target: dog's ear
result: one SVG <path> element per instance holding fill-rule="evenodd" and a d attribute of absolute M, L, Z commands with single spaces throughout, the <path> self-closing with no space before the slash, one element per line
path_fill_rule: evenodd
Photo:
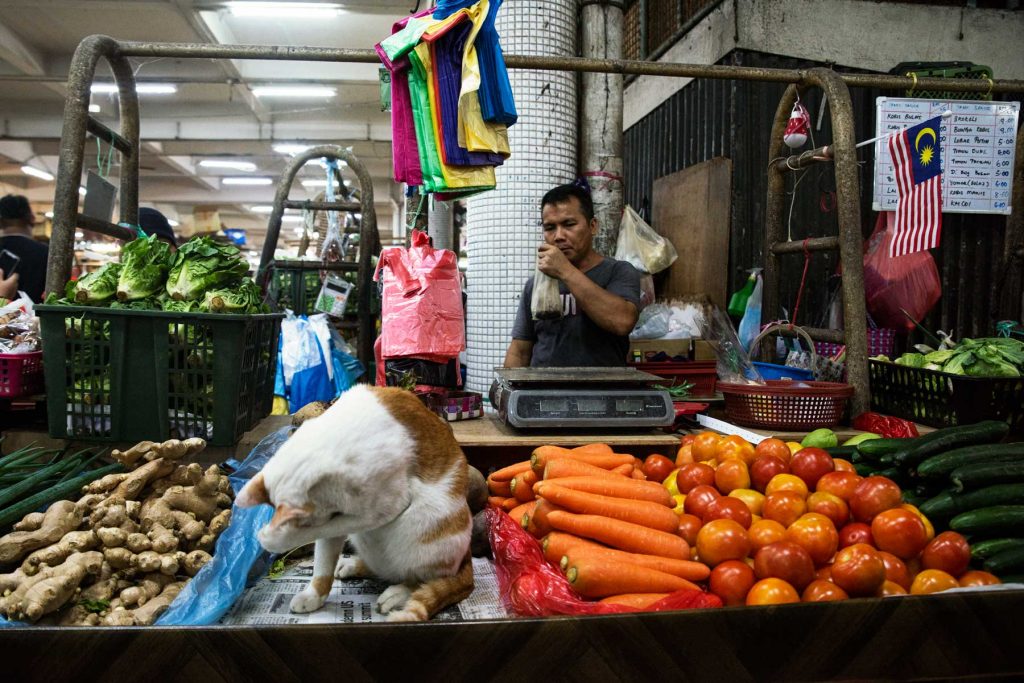
<path fill-rule="evenodd" d="M 268 492 L 265 485 L 263 473 L 261 471 L 249 480 L 236 497 L 235 504 L 240 508 L 247 508 L 262 504 L 270 504 L 270 500 Z"/>

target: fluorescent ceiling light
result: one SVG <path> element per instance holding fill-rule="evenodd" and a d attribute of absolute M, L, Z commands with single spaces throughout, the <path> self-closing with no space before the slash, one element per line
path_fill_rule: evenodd
<path fill-rule="evenodd" d="M 301 222 L 304 218 L 300 215 L 283 215 L 281 220 L 284 222 Z"/>
<path fill-rule="evenodd" d="M 274 208 L 269 205 L 257 205 L 249 208 L 250 211 L 254 213 L 266 214 L 270 214 Z"/>
<path fill-rule="evenodd" d="M 51 211 L 47 212 L 43 215 L 47 218 L 52 219 L 54 214 L 52 213 L 54 212 Z"/>
<path fill-rule="evenodd" d="M 177 86 L 173 84 L 153 83 L 139 83 L 135 85 L 137 94 L 173 94 L 177 92 Z M 114 83 L 92 83 L 90 92 L 100 94 L 113 94 L 118 92 L 118 86 Z"/>
<path fill-rule="evenodd" d="M 228 2 L 228 9 L 233 16 L 243 17 L 280 18 L 290 19 L 307 18 L 331 18 L 337 16 L 341 13 L 341 8 L 337 5 L 332 3 L 298 2 Z"/>
<path fill-rule="evenodd" d="M 75 234 L 75 238 L 80 240 L 84 238 L 84 233 L 81 231 L 76 231 Z"/>
<path fill-rule="evenodd" d="M 85 187 L 81 186 L 80 186 L 78 190 L 79 194 L 83 197 L 87 195 L 87 191 Z"/>
<path fill-rule="evenodd" d="M 89 104 L 88 109 L 89 113 L 99 113 L 101 110 L 100 106 L 97 104 Z"/>
<path fill-rule="evenodd" d="M 252 90 L 253 95 L 257 97 L 326 98 L 333 98 L 336 94 L 336 89 L 332 87 L 307 85 L 309 86 L 255 86 Z"/>
<path fill-rule="evenodd" d="M 222 185 L 257 185 L 262 186 L 271 185 L 273 181 L 269 178 L 262 177 L 226 177 L 222 178 Z"/>
<path fill-rule="evenodd" d="M 21 170 L 24 174 L 47 181 L 53 181 L 54 177 L 52 174 L 29 165 L 22 165 Z"/>
<path fill-rule="evenodd" d="M 292 143 L 281 143 L 272 145 L 273 151 L 280 154 L 295 155 L 310 149 L 311 145 Z"/>
<path fill-rule="evenodd" d="M 177 227 L 179 226 L 179 222 L 175 220 L 171 219 L 168 219 L 168 223 L 173 229 L 173 227 Z"/>
<path fill-rule="evenodd" d="M 257 165 L 251 162 L 220 159 L 205 159 L 199 162 L 199 166 L 206 168 L 223 168 L 236 170 L 246 172 L 256 171 Z"/>
<path fill-rule="evenodd" d="M 312 188 L 326 187 L 327 182 L 326 179 L 310 179 L 308 180 L 303 180 L 302 183 L 303 187 Z"/>

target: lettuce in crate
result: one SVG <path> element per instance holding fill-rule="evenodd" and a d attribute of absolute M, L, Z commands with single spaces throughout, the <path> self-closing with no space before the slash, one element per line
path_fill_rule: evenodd
<path fill-rule="evenodd" d="M 208 237 L 192 239 L 180 248 L 171 267 L 166 286 L 167 294 L 176 301 L 201 299 L 206 291 L 223 286 L 246 275 L 249 268 L 248 264 L 241 256 L 240 250 L 236 246 L 218 244 Z"/>
<path fill-rule="evenodd" d="M 121 270 L 118 278 L 117 299 L 122 302 L 136 301 L 155 297 L 163 289 L 173 258 L 170 246 L 153 235 L 148 237 L 135 239 L 124 244 L 121 254 Z"/>

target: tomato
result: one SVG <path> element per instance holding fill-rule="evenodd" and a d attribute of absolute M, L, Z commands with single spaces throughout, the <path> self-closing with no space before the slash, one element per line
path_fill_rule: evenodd
<path fill-rule="evenodd" d="M 918 516 L 912 512 L 901 508 L 896 508 L 883 511 L 876 515 L 871 523 L 871 531 L 877 548 L 893 554 L 902 559 L 910 559 L 920 554 L 927 544 L 926 529 Z"/>
<path fill-rule="evenodd" d="M 926 537 L 929 542 L 935 537 L 935 530 L 933 525 L 929 519 L 914 505 L 908 503 L 904 503 L 899 506 L 903 509 L 909 510 L 918 516 L 926 528 Z"/>
<path fill-rule="evenodd" d="M 831 582 L 831 564 L 827 564 L 829 565 L 824 565 L 818 568 L 815 573 L 815 580 L 823 580 Z"/>
<path fill-rule="evenodd" d="M 765 488 L 766 495 L 782 491 L 791 491 L 799 494 L 802 499 L 806 499 L 809 494 L 809 489 L 806 483 L 799 477 L 793 474 L 783 473 L 775 476 L 769 481 Z"/>
<path fill-rule="evenodd" d="M 754 557 L 754 571 L 759 579 L 774 577 L 782 579 L 800 591 L 814 579 L 815 569 L 810 555 L 803 547 L 788 541 L 780 541 L 766 546 L 757 551 Z"/>
<path fill-rule="evenodd" d="M 680 446 L 677 452 L 675 462 L 675 466 L 678 467 L 695 462 L 692 451 L 692 445 L 688 443 Z"/>
<path fill-rule="evenodd" d="M 794 455 L 790 463 L 790 471 L 805 482 L 809 489 L 813 490 L 820 478 L 826 474 L 835 470 L 835 464 L 832 457 L 823 449 L 812 447 L 803 449 Z"/>
<path fill-rule="evenodd" d="M 827 492 L 817 491 L 809 495 L 807 501 L 808 511 L 822 514 L 829 518 L 837 529 L 841 527 L 847 522 L 849 515 L 849 508 L 845 501 L 837 496 Z"/>
<path fill-rule="evenodd" d="M 748 488 L 741 488 L 733 490 L 729 493 L 729 497 L 737 498 L 745 503 L 753 515 L 758 515 L 762 514 L 765 497 L 763 494 Z"/>
<path fill-rule="evenodd" d="M 691 548 L 695 547 L 698 533 L 703 525 L 701 518 L 691 514 L 680 514 L 678 535 L 685 539 Z"/>
<path fill-rule="evenodd" d="M 953 588 L 960 587 L 957 579 L 948 573 L 937 569 L 925 569 L 918 574 L 913 580 L 910 591 L 911 594 L 927 594 L 944 591 Z"/>
<path fill-rule="evenodd" d="M 886 597 L 898 595 L 907 595 L 907 589 L 903 586 L 890 580 L 884 581 L 877 594 L 878 597 Z"/>
<path fill-rule="evenodd" d="M 748 531 L 748 535 L 751 542 L 751 552 L 755 553 L 762 548 L 770 544 L 785 540 L 785 536 L 786 528 L 776 521 L 765 519 L 754 521 Z"/>
<path fill-rule="evenodd" d="M 902 495 L 898 486 L 891 480 L 885 477 L 874 475 L 864 479 L 856 486 L 849 502 L 854 519 L 861 522 L 870 523 L 876 515 L 883 511 L 898 507 L 902 502 Z"/>
<path fill-rule="evenodd" d="M 857 473 L 852 463 L 844 459 L 838 458 L 834 458 L 835 467 L 835 471 L 840 472 L 844 472 Z"/>
<path fill-rule="evenodd" d="M 792 456 L 789 448 L 782 440 L 775 438 L 769 438 L 760 442 L 755 448 L 755 455 L 757 459 L 767 456 L 772 456 L 781 459 L 784 464 L 788 464 Z"/>
<path fill-rule="evenodd" d="M 698 517 L 702 518 L 707 507 L 712 501 L 721 496 L 713 486 L 701 485 L 693 489 L 687 494 L 684 506 L 685 513 L 694 515 Z"/>
<path fill-rule="evenodd" d="M 746 489 L 750 487 L 751 481 L 747 465 L 741 460 L 734 460 L 723 461 L 715 471 L 715 485 L 722 494 L 728 494 L 737 489 Z"/>
<path fill-rule="evenodd" d="M 716 459 L 720 463 L 730 460 L 739 460 L 748 465 L 754 461 L 755 457 L 755 451 L 753 446 L 738 436 L 732 435 L 720 441 L 716 451 Z"/>
<path fill-rule="evenodd" d="M 738 523 L 730 519 L 716 519 L 705 524 L 698 533 L 696 546 L 700 561 L 712 567 L 728 560 L 740 560 L 747 556 L 750 548 L 750 542 L 745 529 Z"/>
<path fill-rule="evenodd" d="M 749 528 L 752 522 L 752 516 L 750 511 L 744 502 L 735 498 L 727 497 L 719 497 L 710 502 L 705 509 L 702 518 L 705 523 L 715 519 L 731 519 L 737 522 L 745 529 Z"/>
<path fill-rule="evenodd" d="M 792 491 L 780 491 L 766 496 L 763 511 L 763 518 L 774 520 L 787 527 L 801 517 L 807 510 L 806 502 L 800 494 Z"/>
<path fill-rule="evenodd" d="M 715 470 L 707 464 L 701 463 L 691 463 L 681 467 L 676 476 L 676 484 L 680 493 L 689 494 L 693 488 L 703 485 L 712 486 L 715 480 Z"/>
<path fill-rule="evenodd" d="M 970 570 L 963 574 L 959 579 L 959 585 L 962 587 L 979 586 L 1000 584 L 1001 582 L 999 578 L 989 572 L 977 570 Z"/>
<path fill-rule="evenodd" d="M 726 606 L 743 605 L 749 591 L 756 581 L 754 571 L 745 562 L 737 560 L 728 560 L 716 566 L 711 572 L 709 580 L 709 591 L 720 598 Z"/>
<path fill-rule="evenodd" d="M 922 567 L 926 569 L 940 569 L 955 577 L 959 577 L 966 571 L 971 558 L 969 544 L 963 535 L 953 531 L 946 531 L 939 534 L 926 545 L 921 556 Z"/>
<path fill-rule="evenodd" d="M 849 598 L 848 594 L 842 589 L 830 581 L 818 579 L 816 579 L 807 586 L 802 595 L 802 602 L 814 602 L 837 601 L 844 600 Z"/>
<path fill-rule="evenodd" d="M 816 491 L 830 493 L 849 503 L 855 489 L 862 478 L 854 472 L 850 472 L 837 471 L 823 475 L 818 481 L 815 488 Z"/>
<path fill-rule="evenodd" d="M 643 461 L 642 470 L 643 474 L 651 481 L 662 482 L 675 468 L 675 463 L 667 457 L 657 454 L 651 454 Z"/>
<path fill-rule="evenodd" d="M 886 579 L 885 565 L 875 549 L 865 544 L 855 544 L 837 551 L 831 570 L 832 581 L 842 588 L 852 597 L 875 595 Z"/>
<path fill-rule="evenodd" d="M 886 569 L 886 580 L 898 584 L 906 591 L 910 588 L 912 578 L 906 564 L 899 558 L 889 552 L 879 551 L 878 553 L 881 558 Z"/>
<path fill-rule="evenodd" d="M 775 456 L 770 455 L 766 455 L 757 458 L 750 466 L 750 473 L 753 486 L 756 490 L 763 492 L 770 481 L 778 474 L 788 473 L 789 469 L 787 464 L 781 459 Z"/>
<path fill-rule="evenodd" d="M 722 437 L 717 433 L 705 431 L 699 434 L 694 438 L 691 444 L 693 458 L 697 461 L 704 461 L 712 459 L 715 457 L 717 446 Z"/>
<path fill-rule="evenodd" d="M 688 446 L 692 444 L 696 437 L 696 435 L 692 434 L 687 434 L 682 436 L 680 440 L 680 447 Z"/>
<path fill-rule="evenodd" d="M 786 529 L 786 539 L 804 548 L 809 554 L 815 565 L 822 565 L 830 561 L 838 549 L 838 533 L 832 521 L 826 515 L 810 512 L 802 516 Z"/>
<path fill-rule="evenodd" d="M 796 589 L 785 581 L 775 578 L 767 578 L 756 582 L 747 595 L 746 605 L 765 605 L 795 603 L 800 602 L 800 596 Z"/>
<path fill-rule="evenodd" d="M 839 547 L 842 548 L 861 543 L 873 546 L 874 542 L 870 526 L 860 522 L 853 522 L 846 525 L 839 529 Z"/>

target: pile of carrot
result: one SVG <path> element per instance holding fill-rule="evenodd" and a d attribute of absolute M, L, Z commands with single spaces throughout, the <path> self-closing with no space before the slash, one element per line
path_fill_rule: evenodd
<path fill-rule="evenodd" d="M 561 568 L 572 587 L 583 597 L 642 609 L 681 588 L 701 589 L 694 582 L 708 579 L 708 566 L 692 560 L 689 546 L 679 532 L 679 517 L 673 510 L 676 502 L 660 483 L 646 481 L 641 469 L 642 462 L 632 455 L 616 453 L 608 444 L 591 444 L 571 449 L 545 445 L 534 450 L 530 459 L 498 470 L 488 477 L 490 502 L 502 509 L 540 541 L 547 560 Z"/>

